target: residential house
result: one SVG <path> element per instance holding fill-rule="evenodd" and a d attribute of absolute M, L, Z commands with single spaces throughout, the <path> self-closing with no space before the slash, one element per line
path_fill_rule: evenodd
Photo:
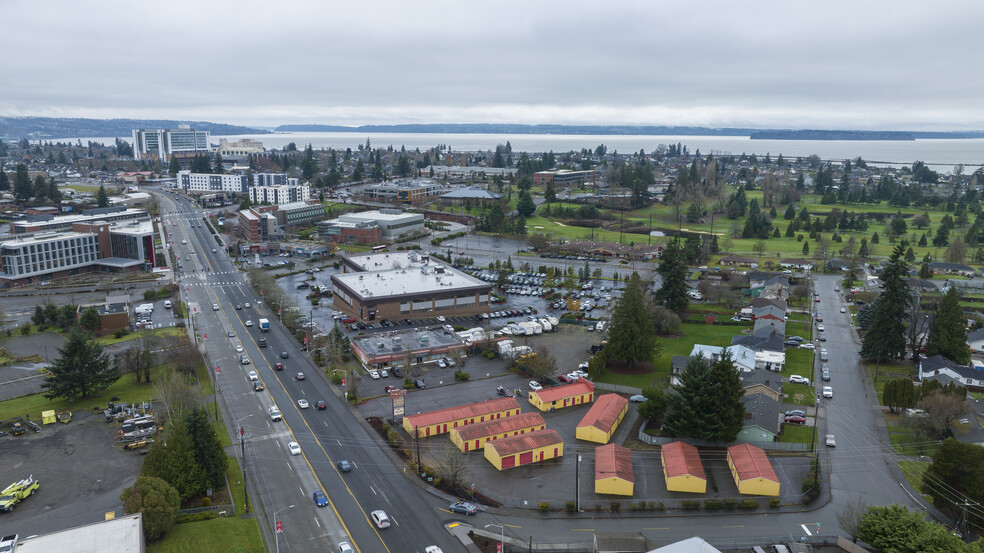
<path fill-rule="evenodd" d="M 767 371 L 758 370 L 749 373 L 745 373 L 740 376 L 743 386 L 744 395 L 749 396 L 757 394 L 761 394 L 777 402 L 781 402 L 782 394 L 782 378 Z"/>
<path fill-rule="evenodd" d="M 759 351 L 755 353 L 755 369 L 764 369 L 770 371 L 781 372 L 784 366 L 785 360 L 785 352 L 771 351 Z"/>
<path fill-rule="evenodd" d="M 757 267 L 759 261 L 757 258 L 740 256 L 734 254 L 730 254 L 723 257 L 719 260 L 719 265 L 748 265 L 752 267 Z"/>
<path fill-rule="evenodd" d="M 984 351 L 984 328 L 983 328 L 967 333 L 967 341 L 972 353 L 978 353 Z"/>
<path fill-rule="evenodd" d="M 772 442 L 776 440 L 780 432 L 780 418 L 782 405 L 779 401 L 763 393 L 752 393 L 741 398 L 746 410 L 744 423 L 735 441 L 742 442 Z"/>
<path fill-rule="evenodd" d="M 767 298 L 757 297 L 759 298 L 754 298 L 748 303 L 752 313 L 754 313 L 755 309 L 767 306 L 773 306 L 781 310 L 784 315 L 788 309 L 788 305 L 785 300 L 776 298 Z"/>
<path fill-rule="evenodd" d="M 685 369 L 690 358 L 689 356 L 681 355 L 674 355 L 671 361 L 671 379 L 670 381 L 672 385 L 680 385 L 679 374 Z"/>
<path fill-rule="evenodd" d="M 790 258 L 786 259 L 780 259 L 780 266 L 792 269 L 797 269 L 803 271 L 811 269 L 815 263 L 814 260 L 798 258 Z"/>
<path fill-rule="evenodd" d="M 732 338 L 732 345 L 744 345 L 756 351 L 775 351 L 782 352 L 785 350 L 784 343 L 784 334 L 779 334 L 770 330 L 769 332 L 758 333 L 754 333 L 750 335 L 736 336 Z"/>
<path fill-rule="evenodd" d="M 850 268 L 850 264 L 846 261 L 841 259 L 832 258 L 827 261 L 827 266 L 828 270 L 835 271 L 846 271 Z"/>
<path fill-rule="evenodd" d="M 984 365 L 976 360 L 972 366 L 960 365 L 940 355 L 935 355 L 920 361 L 918 376 L 920 381 L 931 379 L 937 379 L 942 376 L 949 377 L 955 382 L 973 391 L 984 391 Z"/>
<path fill-rule="evenodd" d="M 768 319 L 785 323 L 786 317 L 785 309 L 781 309 L 772 303 L 772 302 L 777 300 L 767 299 L 765 300 L 769 303 L 760 307 L 752 307 L 752 318 L 754 322 L 760 319 Z"/>
<path fill-rule="evenodd" d="M 758 291 L 757 295 L 753 289 L 753 296 L 769 299 L 780 299 L 784 301 L 788 300 L 789 292 L 789 285 L 787 279 L 783 282 L 772 282 L 767 284 L 760 289 L 756 289 Z"/>
<path fill-rule="evenodd" d="M 690 354 L 691 357 L 699 357 L 701 356 L 713 363 L 719 360 L 723 354 L 725 349 L 724 347 L 699 344 L 695 344 Z"/>
<path fill-rule="evenodd" d="M 958 263 L 936 262 L 931 262 L 928 264 L 930 271 L 934 274 L 951 274 L 971 277 L 975 274 L 975 270 L 968 266 Z"/>
<path fill-rule="evenodd" d="M 744 345 L 733 345 L 726 348 L 727 351 L 731 354 L 731 358 L 742 373 L 752 372 L 755 368 L 755 360 L 756 352 Z"/>
<path fill-rule="evenodd" d="M 778 334 L 785 335 L 785 327 L 786 325 L 785 321 L 777 320 L 770 318 L 762 318 L 754 321 L 753 332 L 757 334 L 761 332 L 769 332 L 774 331 Z"/>

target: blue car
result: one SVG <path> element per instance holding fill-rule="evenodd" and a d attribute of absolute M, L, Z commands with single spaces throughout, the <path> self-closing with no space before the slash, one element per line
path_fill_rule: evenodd
<path fill-rule="evenodd" d="M 313 492 L 313 497 L 314 501 L 318 507 L 323 507 L 328 505 L 328 499 L 324 493 L 320 490 Z"/>

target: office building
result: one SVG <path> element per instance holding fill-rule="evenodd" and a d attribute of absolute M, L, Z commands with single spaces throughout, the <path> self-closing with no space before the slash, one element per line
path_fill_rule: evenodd
<path fill-rule="evenodd" d="M 60 216 L 48 214 L 36 215 L 28 215 L 23 219 L 9 223 L 10 234 L 24 236 L 42 232 L 53 232 L 70 230 L 75 223 L 90 223 L 99 221 L 111 224 L 148 219 L 150 215 L 143 209 L 132 209 L 120 206 L 111 207 L 82 210 L 81 214 L 65 215 Z"/>
<path fill-rule="evenodd" d="M 273 212 L 279 225 L 305 225 L 325 219 L 325 207 L 319 202 L 296 201 L 279 205 L 277 209 Z"/>
<path fill-rule="evenodd" d="M 382 242 L 381 233 L 381 228 L 373 222 L 354 223 L 335 220 L 321 221 L 317 222 L 318 236 L 321 240 L 338 244 L 376 245 Z"/>
<path fill-rule="evenodd" d="M 578 171 L 561 169 L 557 170 L 540 171 L 533 174 L 533 182 L 534 186 L 544 186 L 549 183 L 553 183 L 555 187 L 566 187 L 574 185 L 582 185 L 590 182 L 594 182 L 596 178 L 596 171 L 592 170 Z"/>
<path fill-rule="evenodd" d="M 228 160 L 233 159 L 240 160 L 244 160 L 250 155 L 266 152 L 262 142 L 251 139 L 243 139 L 234 142 L 230 142 L 225 139 L 221 139 L 216 153 L 221 156 L 223 160 Z"/>
<path fill-rule="evenodd" d="M 249 180 L 246 175 L 234 174 L 223 174 L 193 173 L 187 169 L 178 172 L 176 179 L 177 187 L 188 193 L 200 193 L 231 192 L 245 194 L 249 188 Z"/>
<path fill-rule="evenodd" d="M 336 309 L 363 320 L 418 318 L 440 316 L 471 316 L 489 312 L 491 285 L 460 271 L 432 261 L 429 257 L 410 252 L 396 257 L 391 262 L 389 253 L 366 254 L 361 256 L 342 256 L 346 270 L 357 271 L 356 267 L 366 267 L 361 271 L 330 275 L 334 293 L 333 304 Z"/>
<path fill-rule="evenodd" d="M 363 188 L 363 193 L 373 199 L 407 204 L 442 194 L 445 190 L 444 186 L 429 179 L 400 179 L 367 186 Z"/>
<path fill-rule="evenodd" d="M 188 125 L 182 125 L 177 129 L 136 129 L 132 130 L 134 160 L 159 159 L 163 162 L 169 162 L 172 156 L 180 158 L 191 158 L 198 154 L 207 154 L 209 150 L 209 132 L 192 130 Z"/>
<path fill-rule="evenodd" d="M 156 263 L 153 223 L 148 220 L 114 225 L 104 221 L 88 223 L 75 222 L 69 231 L 37 233 L 0 242 L 0 283 L 15 286 L 40 282 L 92 272 L 103 272 L 116 274 L 152 269 Z"/>
<path fill-rule="evenodd" d="M 275 215 L 276 206 L 253 206 L 248 209 L 239 211 L 238 222 L 238 229 L 243 239 L 252 242 L 262 242 L 281 239 L 282 234 Z"/>

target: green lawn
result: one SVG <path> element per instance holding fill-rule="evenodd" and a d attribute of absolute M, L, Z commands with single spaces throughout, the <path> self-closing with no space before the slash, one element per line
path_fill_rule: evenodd
<path fill-rule="evenodd" d="M 925 463 L 917 461 L 898 461 L 898 464 L 909 484 L 921 493 L 923 476 L 929 467 L 929 463 Z M 929 499 L 925 494 L 921 494 L 925 498 Z"/>
<path fill-rule="evenodd" d="M 105 408 L 111 396 L 119 396 L 123 402 L 140 402 L 150 400 L 155 394 L 153 383 L 160 375 L 165 368 L 159 367 L 152 372 L 152 380 L 150 384 L 145 382 L 135 383 L 133 375 L 124 375 L 98 397 L 92 397 L 84 399 L 78 399 L 72 402 L 64 399 L 51 400 L 44 398 L 42 394 L 34 394 L 20 397 L 0 402 L 0 420 L 27 415 L 33 420 L 37 421 L 41 420 L 41 412 L 46 410 L 82 412 L 91 411 L 97 406 L 101 409 Z"/>
<path fill-rule="evenodd" d="M 788 348 L 785 350 L 786 358 L 786 364 L 783 372 L 783 376 L 788 377 L 792 375 L 798 375 L 813 379 L 813 351 L 799 348 Z"/>
<path fill-rule="evenodd" d="M 670 371 L 670 367 L 673 355 L 689 355 L 695 344 L 700 344 L 716 346 L 727 346 L 731 344 L 731 338 L 739 334 L 743 327 L 739 326 L 684 323 L 682 327 L 683 335 L 677 337 L 659 338 L 663 348 L 654 364 L 655 372 L 639 375 L 628 375 L 616 374 L 609 371 L 603 372 L 599 381 L 610 383 L 643 388 L 647 387 L 654 383 L 659 386 L 668 386 Z"/>
<path fill-rule="evenodd" d="M 113 334 L 109 334 L 98 337 L 96 341 L 99 345 L 106 346 L 135 339 L 144 338 L 149 336 L 164 337 L 176 337 L 187 336 L 186 328 L 176 327 L 169 327 L 152 329 L 140 330 L 130 333 L 117 339 Z"/>
<path fill-rule="evenodd" d="M 814 440 L 814 427 L 794 425 L 792 424 L 783 424 L 783 432 L 780 438 L 780 442 L 812 444 Z"/>
<path fill-rule="evenodd" d="M 783 387 L 784 397 L 783 403 L 788 403 L 809 406 L 814 406 L 816 401 L 816 392 L 813 387 L 802 384 L 787 382 Z"/>
<path fill-rule="evenodd" d="M 931 441 L 917 435 L 914 431 L 907 427 L 903 426 L 887 426 L 891 442 L 897 454 L 913 456 L 920 455 L 930 456 L 938 449 L 938 445 L 936 441 Z"/>
<path fill-rule="evenodd" d="M 812 325 L 808 322 L 799 322 L 791 321 L 786 324 L 786 337 L 799 336 L 807 340 L 811 340 L 811 333 Z M 788 356 L 788 350 L 787 352 L 787 358 Z"/>

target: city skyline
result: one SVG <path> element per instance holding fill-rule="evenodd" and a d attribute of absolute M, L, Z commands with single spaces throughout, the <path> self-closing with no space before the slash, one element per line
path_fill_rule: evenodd
<path fill-rule="evenodd" d="M 272 12 L 268 4 L 253 1 L 199 5 L 181 0 L 162 10 L 158 5 L 107 1 L 98 9 L 59 0 L 48 4 L 8 3 L 1 9 L 9 21 L 19 21 L 5 33 L 8 53 L 0 86 L 0 115 L 108 118 L 130 117 L 220 121 L 257 127 L 307 123 L 341 125 L 421 123 L 501 123 L 591 125 L 681 125 L 723 127 L 903 130 L 978 130 L 984 128 L 984 108 L 975 93 L 983 85 L 981 50 L 974 47 L 975 25 L 984 15 L 984 5 L 954 1 L 929 5 L 913 2 L 828 3 L 807 8 L 769 1 L 752 6 L 716 1 L 702 4 L 699 13 L 687 4 L 508 2 L 481 9 L 449 2 L 402 3 L 382 1 L 370 8 L 299 1 Z"/>

